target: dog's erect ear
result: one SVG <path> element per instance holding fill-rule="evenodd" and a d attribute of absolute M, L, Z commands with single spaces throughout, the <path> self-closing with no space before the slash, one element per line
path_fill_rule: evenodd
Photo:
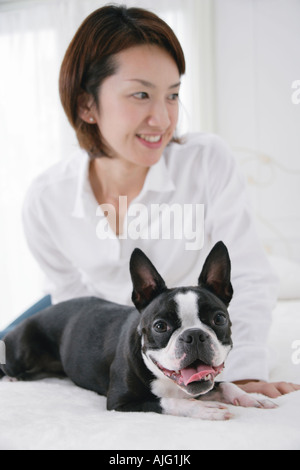
<path fill-rule="evenodd" d="M 205 262 L 198 281 L 199 286 L 206 288 L 212 292 L 224 302 L 226 306 L 228 306 L 233 296 L 233 289 L 230 280 L 231 268 L 231 264 L 227 248 L 226 247 L 223 242 L 218 242 L 212 249 Z"/>
<path fill-rule="evenodd" d="M 130 264 L 130 270 L 133 286 L 132 300 L 137 309 L 141 311 L 157 296 L 165 290 L 167 289 L 164 281 L 151 262 L 141 250 L 136 248 L 131 255 Z"/>

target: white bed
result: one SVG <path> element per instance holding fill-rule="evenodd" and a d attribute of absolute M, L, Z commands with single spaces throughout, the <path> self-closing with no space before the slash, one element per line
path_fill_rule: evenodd
<path fill-rule="evenodd" d="M 46 379 L 38 382 L 12 382 L 0 381 L 0 398 L 1 408 L 0 431 L 0 449 L 71 449 L 140 450 L 155 449 L 159 450 L 228 449 L 300 449 L 300 391 L 287 395 L 275 400 L 279 407 L 273 410 L 249 409 L 230 407 L 235 416 L 233 420 L 222 422 L 204 421 L 188 418 L 160 415 L 152 413 L 122 413 L 106 411 L 106 399 L 96 394 L 77 387 L 68 380 Z M 300 384 L 300 364 L 296 364 L 300 355 L 294 347 L 296 339 L 300 341 L 300 300 L 279 301 L 274 313 L 274 321 L 270 336 L 270 343 L 272 362 L 270 369 L 272 381 L 284 380 Z"/>

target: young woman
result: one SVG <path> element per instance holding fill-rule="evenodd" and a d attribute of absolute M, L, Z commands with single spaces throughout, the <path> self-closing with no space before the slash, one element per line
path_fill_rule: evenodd
<path fill-rule="evenodd" d="M 151 12 L 136 8 L 107 6 L 92 13 L 79 28 L 65 55 L 60 72 L 60 95 L 65 112 L 76 133 L 81 150 L 75 155 L 52 167 L 33 182 L 24 205 L 24 225 L 29 247 L 48 279 L 48 291 L 54 304 L 74 297 L 94 295 L 121 303 L 131 304 L 131 283 L 128 266 L 131 253 L 136 246 L 140 247 L 158 268 L 169 287 L 196 284 L 204 259 L 214 243 L 221 240 L 227 245 L 232 263 L 232 282 L 235 293 L 230 310 L 233 327 L 234 348 L 229 357 L 224 378 L 238 383 L 248 391 L 261 392 L 273 398 L 298 388 L 285 383 L 268 384 L 268 352 L 266 342 L 276 295 L 276 283 L 255 232 L 244 184 L 230 151 L 220 139 L 212 135 L 190 135 L 181 140 L 175 137 L 178 118 L 180 81 L 185 71 L 184 54 L 176 36 L 167 24 Z M 32 311 L 42 309 L 50 300 L 49 296 Z M 204 205 L 204 224 L 199 216 L 200 205 Z"/>

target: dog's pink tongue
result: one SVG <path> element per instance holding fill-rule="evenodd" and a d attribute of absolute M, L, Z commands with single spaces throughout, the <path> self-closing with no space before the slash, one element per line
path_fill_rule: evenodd
<path fill-rule="evenodd" d="M 181 374 L 183 378 L 184 385 L 187 386 L 189 383 L 201 380 L 202 378 L 211 373 L 215 375 L 215 370 L 210 366 L 203 364 L 202 364 L 195 367 L 188 367 L 184 369 L 181 370 Z"/>

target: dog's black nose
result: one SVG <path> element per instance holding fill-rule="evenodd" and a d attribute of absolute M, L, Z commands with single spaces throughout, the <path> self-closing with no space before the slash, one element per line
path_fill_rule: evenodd
<path fill-rule="evenodd" d="M 199 329 L 188 329 L 183 332 L 180 337 L 179 340 L 192 345 L 192 344 L 203 343 L 209 338 L 209 335 L 203 331 Z"/>

